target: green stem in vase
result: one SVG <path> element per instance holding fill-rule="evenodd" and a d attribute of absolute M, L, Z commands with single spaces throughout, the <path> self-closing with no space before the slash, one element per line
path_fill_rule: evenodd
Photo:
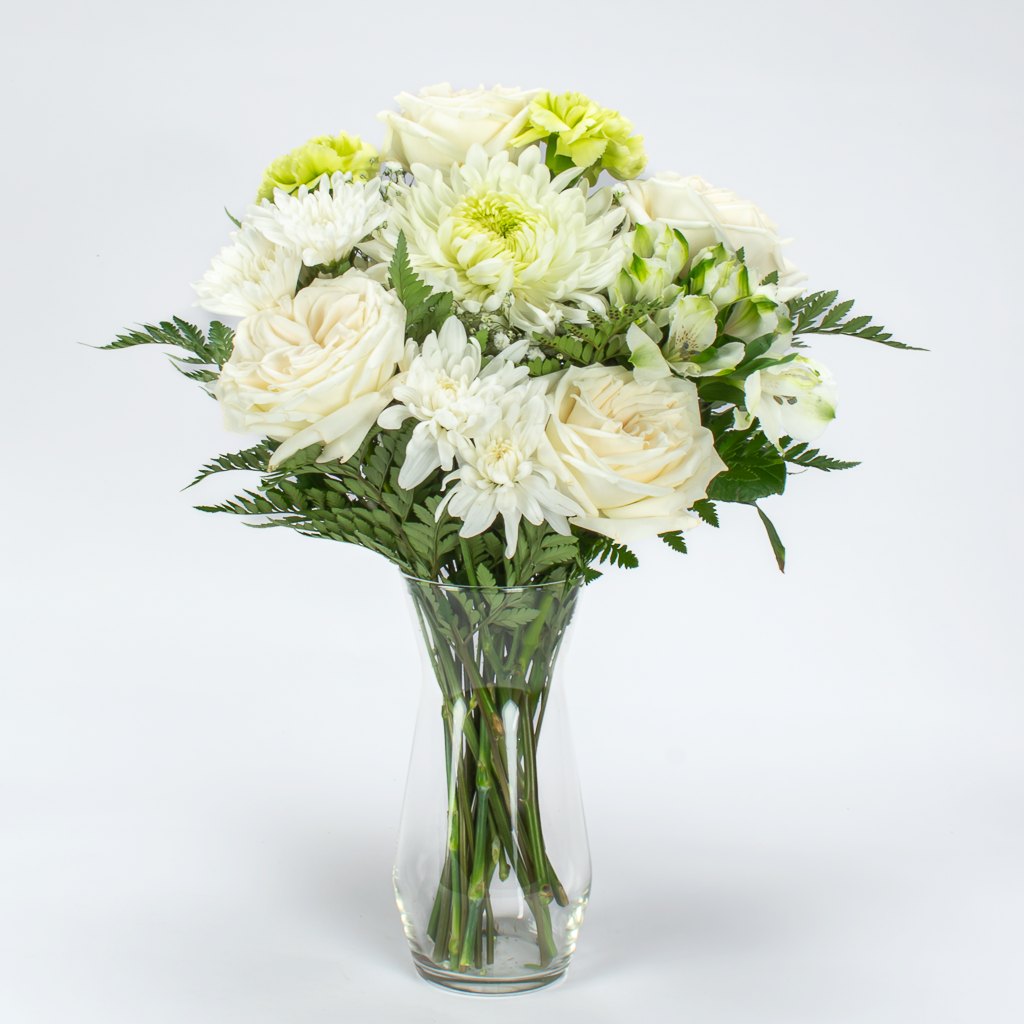
<path fill-rule="evenodd" d="M 574 602 L 559 604 L 554 590 L 544 595 L 537 612 L 525 627 L 490 627 L 491 607 L 479 609 L 441 595 L 418 608 L 442 695 L 449 791 L 449 841 L 428 923 L 434 960 L 460 972 L 482 970 L 495 961 L 499 930 L 491 889 L 495 876 L 504 882 L 513 875 L 533 918 L 540 964 L 547 967 L 559 954 L 551 912 L 553 902 L 565 906 L 568 901 L 544 844 L 537 773 L 537 738 L 544 713 L 554 662 Z"/>
<path fill-rule="evenodd" d="M 486 950 L 487 948 L 487 964 L 492 965 L 495 959 L 495 951 L 496 929 L 492 903 L 489 892 L 485 897 L 485 911 L 487 923 Z"/>
<path fill-rule="evenodd" d="M 458 812 L 456 808 L 453 812 L 453 832 L 454 836 L 449 848 L 449 854 L 452 865 L 452 873 L 450 890 L 451 894 L 451 909 L 449 935 L 447 951 L 449 956 L 444 959 L 458 957 L 461 932 L 462 908 L 462 863 L 460 855 L 458 834 L 460 827 L 458 823 Z"/>
<path fill-rule="evenodd" d="M 484 745 L 477 763 L 476 778 L 475 830 L 473 864 L 469 879 L 467 925 L 459 967 L 479 966 L 478 940 L 480 933 L 481 919 L 490 881 L 488 838 L 489 819 L 487 811 L 491 788 L 491 778 L 488 747 Z"/>

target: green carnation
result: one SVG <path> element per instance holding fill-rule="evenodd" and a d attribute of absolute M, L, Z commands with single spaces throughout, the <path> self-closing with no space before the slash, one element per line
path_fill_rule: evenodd
<path fill-rule="evenodd" d="M 583 94 L 571 92 L 557 95 L 543 93 L 532 101 L 525 127 L 511 144 L 518 147 L 542 140 L 547 142 L 547 164 L 556 173 L 574 166 L 587 170 L 595 176 L 604 169 L 620 180 L 636 178 L 643 170 L 647 162 L 642 137 L 634 134 L 632 123 L 618 113 L 599 106 Z"/>
<path fill-rule="evenodd" d="M 314 138 L 289 153 L 277 158 L 266 170 L 257 197 L 257 202 L 272 198 L 275 188 L 292 194 L 302 185 L 310 185 L 325 174 L 330 175 L 336 172 L 349 173 L 355 178 L 366 180 L 376 173 L 380 157 L 375 149 L 360 138 L 342 133 L 334 137 L 324 136 Z"/>

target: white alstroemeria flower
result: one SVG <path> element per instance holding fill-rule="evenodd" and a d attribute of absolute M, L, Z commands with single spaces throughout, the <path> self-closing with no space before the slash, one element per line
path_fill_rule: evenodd
<path fill-rule="evenodd" d="M 515 365 L 513 361 L 526 345 L 525 341 L 507 348 L 481 371 L 482 351 L 475 339 L 470 339 L 463 324 L 454 316 L 447 319 L 438 333 L 431 332 L 420 347 L 410 342 L 404 362 L 408 368 L 394 386 L 393 393 L 397 403 L 382 412 L 377 423 L 386 429 L 396 429 L 410 416 L 418 420 L 408 445 L 398 479 L 400 487 L 412 489 L 437 469 L 451 470 L 458 445 L 470 438 L 495 416 L 501 400 L 507 391 L 528 377 L 528 367 Z"/>
<path fill-rule="evenodd" d="M 312 190 L 303 184 L 293 195 L 275 189 L 273 203 L 266 199 L 259 205 L 250 208 L 248 219 L 269 241 L 298 252 L 306 267 L 334 263 L 347 257 L 355 246 L 379 228 L 388 217 L 388 209 L 380 193 L 380 181 L 354 182 L 338 171 L 329 180 L 323 176 Z"/>
<path fill-rule="evenodd" d="M 232 234 L 232 243 L 222 248 L 201 280 L 194 285 L 202 308 L 214 314 L 244 317 L 276 306 L 280 301 L 294 296 L 302 259 L 295 250 L 272 243 L 248 222 L 244 222 L 238 231 Z"/>
<path fill-rule="evenodd" d="M 386 263 L 401 231 L 405 234 L 412 268 L 436 291 L 451 291 L 459 305 L 473 314 L 494 313 L 522 332 L 551 331 L 561 319 L 586 323 L 588 312 L 607 310 L 607 290 L 623 265 L 630 238 L 617 230 L 626 214 L 612 205 L 611 191 L 602 187 L 589 195 L 576 184 L 577 168 L 552 178 L 538 147 L 531 146 L 515 161 L 506 151 L 490 157 L 482 146 L 472 146 L 465 162 L 444 172 L 413 163 L 414 185 L 395 185 L 389 194 L 392 206 L 386 227 L 372 253 Z"/>
<path fill-rule="evenodd" d="M 745 383 L 745 403 L 747 416 L 737 415 L 737 423 L 741 426 L 748 425 L 752 417 L 757 419 L 764 434 L 777 446 L 780 438 L 787 436 L 797 441 L 810 442 L 818 438 L 836 415 L 837 390 L 834 378 L 824 366 L 805 356 L 797 356 L 791 360 L 756 371 L 747 377 Z"/>
<path fill-rule="evenodd" d="M 640 382 L 647 382 L 665 377 L 671 373 L 685 377 L 694 377 L 718 375 L 735 368 L 743 358 L 745 346 L 738 342 L 729 342 L 708 353 L 717 338 L 717 306 L 706 296 L 686 295 L 679 297 L 669 310 L 668 338 L 660 344 L 636 324 L 631 326 L 626 337 L 636 378 Z"/>
<path fill-rule="evenodd" d="M 502 516 L 506 541 L 505 557 L 513 557 L 517 547 L 520 521 L 524 518 L 535 526 L 547 522 L 556 532 L 567 535 L 571 532 L 566 517 L 583 513 L 580 505 L 557 489 L 554 472 L 540 465 L 537 457 L 550 413 L 549 401 L 543 393 L 543 385 L 523 384 L 507 393 L 499 405 L 498 414 L 487 428 L 459 448 L 457 469 L 445 478 L 445 485 L 455 484 L 437 510 L 438 518 L 446 509 L 452 516 L 464 520 L 459 534 L 465 538 L 477 535 L 487 530 L 498 516 Z"/>

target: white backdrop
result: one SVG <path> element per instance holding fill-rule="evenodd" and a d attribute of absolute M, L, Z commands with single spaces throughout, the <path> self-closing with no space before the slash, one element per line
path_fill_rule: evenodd
<path fill-rule="evenodd" d="M 1024 905 L 1022 700 L 1019 674 L 1021 461 L 1017 429 L 1022 366 L 1020 316 L 1021 17 L 1009 3 L 590 3 L 300 4 L 180 2 L 173 5 L 58 0 L 4 15 L 2 204 L 2 684 L 0 710 L 0 1018 L 19 1024 L 307 1024 L 362 1020 L 453 1021 L 680 1019 L 707 1024 L 1018 1023 L 1024 1016 L 1020 937 Z M 484 1005 L 430 988 L 415 978 L 390 893 L 391 862 L 418 688 L 418 664 L 397 574 L 368 554 L 192 512 L 192 501 L 224 493 L 224 478 L 200 493 L 178 491 L 208 456 L 234 448 L 214 404 L 170 370 L 155 349 L 103 355 L 89 349 L 132 323 L 194 312 L 190 287 L 230 229 L 220 207 L 244 208 L 267 161 L 312 135 L 344 129 L 380 139 L 374 115 L 396 92 L 443 80 L 578 88 L 625 112 L 647 136 L 652 168 L 700 174 L 756 200 L 798 240 L 790 253 L 817 287 L 837 287 L 928 354 L 898 353 L 852 339 L 821 340 L 815 351 L 839 376 L 843 403 L 825 450 L 865 463 L 845 475 L 805 474 L 768 507 L 790 549 L 790 571 L 779 576 L 756 516 L 726 509 L 722 530 L 694 533 L 686 559 L 654 544 L 636 573 L 612 575 L 587 592 L 567 669 L 596 872 L 591 908 L 568 982 L 544 993 Z"/>

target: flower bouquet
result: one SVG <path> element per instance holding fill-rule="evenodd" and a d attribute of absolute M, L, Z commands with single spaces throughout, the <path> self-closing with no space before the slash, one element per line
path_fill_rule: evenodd
<path fill-rule="evenodd" d="M 395 872 L 397 898 L 416 965 L 432 981 L 478 991 L 518 991 L 556 979 L 568 965 L 589 892 L 589 856 L 555 667 L 581 588 L 608 566 L 635 567 L 631 543 L 653 536 L 682 553 L 691 527 L 718 524 L 717 502 L 745 504 L 759 515 L 781 570 L 785 548 L 760 502 L 784 492 L 790 467 L 830 471 L 851 467 L 810 447 L 836 414 L 836 386 L 830 373 L 806 352 L 809 335 L 845 334 L 906 349 L 834 291 L 807 292 L 771 221 L 753 204 L 695 177 L 660 174 L 645 179 L 643 142 L 625 118 L 576 93 L 437 87 L 397 98 L 399 109 L 380 115 L 387 129 L 381 152 L 349 134 L 316 138 L 270 164 L 254 200 L 196 288 L 202 308 L 238 321 L 198 327 L 179 318 L 124 333 L 109 348 L 155 344 L 175 347 L 174 366 L 218 399 L 227 428 L 256 436 L 249 448 L 212 459 L 196 480 L 234 469 L 258 474 L 250 489 L 203 509 L 365 547 L 393 562 L 404 575 L 423 637 L 427 677 Z"/>

